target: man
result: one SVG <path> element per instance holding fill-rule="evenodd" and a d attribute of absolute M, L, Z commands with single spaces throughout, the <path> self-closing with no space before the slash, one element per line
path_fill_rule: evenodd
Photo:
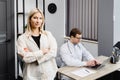
<path fill-rule="evenodd" d="M 70 33 L 70 37 L 69 35 L 70 38 L 67 42 L 62 45 L 60 49 L 60 54 L 62 61 L 61 67 L 64 66 L 74 66 L 78 67 L 83 66 L 96 66 L 94 65 L 98 64 L 100 63 L 96 60 L 95 59 L 90 53 L 90 52 L 86 50 L 84 46 L 80 43 L 80 39 L 82 38 L 82 33 L 78 30 L 80 29 L 74 28 L 73 28 Z M 62 76 L 62 80 L 72 80 L 67 77 L 63 76 Z M 86 61 L 83 61 L 84 60 Z"/>
<path fill-rule="evenodd" d="M 86 50 L 84 46 L 80 43 L 80 39 L 82 38 L 82 34 L 81 33 L 77 28 L 73 28 L 70 33 L 70 37 L 69 35 L 70 38 L 66 43 L 62 45 L 60 49 L 60 53 L 62 60 L 63 61 L 62 66 L 78 66 L 76 67 L 85 66 L 95 66 L 97 63 L 98 65 L 98 63 L 90 53 L 90 52 Z M 87 61 L 82 61 L 85 60 Z"/>

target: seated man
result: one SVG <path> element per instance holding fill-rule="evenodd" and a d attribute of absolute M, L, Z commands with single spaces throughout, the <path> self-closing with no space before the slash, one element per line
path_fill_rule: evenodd
<path fill-rule="evenodd" d="M 78 67 L 83 66 L 94 66 L 99 63 L 96 59 L 95 61 L 95 58 L 91 55 L 89 51 L 86 50 L 84 46 L 80 43 L 80 39 L 82 38 L 82 34 L 81 33 L 77 28 L 73 28 L 70 33 L 70 37 L 69 35 L 70 38 L 67 42 L 62 45 L 60 49 L 60 55 L 63 62 L 61 67 L 64 66 L 74 66 Z M 87 61 L 82 61 L 85 59 Z M 66 80 L 68 79 L 63 79 Z"/>

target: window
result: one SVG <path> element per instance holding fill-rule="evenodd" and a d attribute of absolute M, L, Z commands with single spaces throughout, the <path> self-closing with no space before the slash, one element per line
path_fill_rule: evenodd
<path fill-rule="evenodd" d="M 24 32 L 25 31 L 25 27 L 27 23 L 27 17 L 30 10 L 34 8 L 39 8 L 43 10 L 43 6 L 42 8 L 43 5 L 42 5 L 44 2 L 44 0 L 16 0 L 16 19 L 17 25 L 16 23 L 17 27 L 17 33 L 18 35 Z"/>
<path fill-rule="evenodd" d="M 92 40 L 97 41 L 98 39 L 98 34 L 97 19 L 97 0 L 68 0 L 68 6 L 67 10 L 68 8 L 67 14 L 68 12 L 67 20 L 68 18 L 67 22 L 68 20 L 67 24 L 68 22 L 68 27 L 66 27 L 66 31 L 67 37 L 70 31 L 73 27 L 79 28 L 82 33 L 83 39 Z"/>

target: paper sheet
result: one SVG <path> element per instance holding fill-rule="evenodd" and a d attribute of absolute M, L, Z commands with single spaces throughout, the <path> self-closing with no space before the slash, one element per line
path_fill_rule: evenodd
<path fill-rule="evenodd" d="M 73 71 L 74 72 L 70 72 L 78 76 L 83 77 L 87 76 L 96 72 L 96 71 L 91 70 L 86 68 L 81 68 L 81 69 Z"/>

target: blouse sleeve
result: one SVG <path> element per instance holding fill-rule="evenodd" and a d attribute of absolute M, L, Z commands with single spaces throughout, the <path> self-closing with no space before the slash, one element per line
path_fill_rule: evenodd
<path fill-rule="evenodd" d="M 41 50 L 35 51 L 34 52 L 30 51 L 26 44 L 26 43 L 25 39 L 23 35 L 22 35 L 18 37 L 17 43 L 17 47 L 18 53 L 23 59 L 25 63 L 31 63 L 36 61 L 36 59 L 37 61 L 39 57 L 40 58 L 43 54 L 43 52 Z"/>

